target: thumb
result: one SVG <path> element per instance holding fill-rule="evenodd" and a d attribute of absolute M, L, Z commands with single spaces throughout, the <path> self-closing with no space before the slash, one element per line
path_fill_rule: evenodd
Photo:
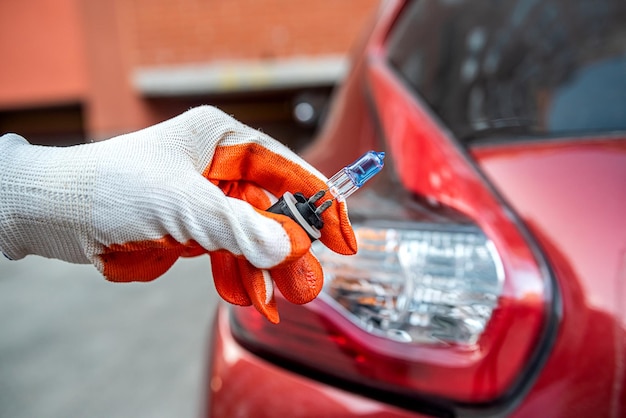
<path fill-rule="evenodd" d="M 190 190 L 189 202 L 181 206 L 181 222 L 188 231 L 181 242 L 193 240 L 207 251 L 226 250 L 235 255 L 241 255 L 257 268 L 269 269 L 301 257 L 309 250 L 311 243 L 306 233 L 290 218 L 261 210 L 246 201 L 233 197 L 226 196 L 219 187 L 199 175 L 199 179 Z M 244 198 L 251 200 L 253 204 L 269 200 L 262 189 L 247 187 Z"/>

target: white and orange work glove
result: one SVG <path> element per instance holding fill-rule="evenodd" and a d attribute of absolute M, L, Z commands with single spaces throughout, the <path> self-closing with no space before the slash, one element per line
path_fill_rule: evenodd
<path fill-rule="evenodd" d="M 264 134 L 240 123 L 216 108 L 202 105 L 172 119 L 139 131 L 100 142 L 69 147 L 48 147 L 31 145 L 19 135 L 8 134 L 0 138 L 0 251 L 13 260 L 32 254 L 78 263 L 92 263 L 108 280 L 116 282 L 150 281 L 165 273 L 180 256 L 210 255 L 214 281 L 218 292 L 228 302 L 240 305 L 253 305 L 273 323 L 279 320 L 273 293 L 274 283 L 289 302 L 301 304 L 315 299 L 322 287 L 322 269 L 310 250 L 310 240 L 304 230 L 288 217 L 264 211 L 284 192 L 301 192 L 308 196 L 327 188 L 324 176 L 281 144 Z M 356 243 L 344 203 L 335 202 L 323 213 L 322 244 L 341 254 L 356 253 Z"/>

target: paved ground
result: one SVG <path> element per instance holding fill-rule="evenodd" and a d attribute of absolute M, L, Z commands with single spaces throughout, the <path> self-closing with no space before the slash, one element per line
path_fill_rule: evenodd
<path fill-rule="evenodd" d="M 149 284 L 114 284 L 106 282 L 93 267 L 73 265 L 32 256 L 20 261 L 0 260 L 0 418 L 50 417 L 108 417 L 196 417 L 199 410 L 209 328 L 217 297 L 212 283 L 208 257 L 181 260 L 164 276 Z"/>

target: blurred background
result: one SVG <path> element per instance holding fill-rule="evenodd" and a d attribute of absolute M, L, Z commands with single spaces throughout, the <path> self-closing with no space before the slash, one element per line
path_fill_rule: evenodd
<path fill-rule="evenodd" d="M 68 145 L 103 139 L 142 128 L 174 116 L 194 105 L 213 104 L 255 128 L 260 128 L 297 151 L 312 139 L 334 87 L 346 73 L 349 49 L 378 6 L 379 0 L 318 0 L 310 3 L 285 0 L 29 0 L 0 3 L 0 134 L 16 131 L 33 143 L 48 145 Z M 165 276 L 150 284 L 112 284 L 105 281 L 92 266 L 77 266 L 32 256 L 20 261 L 0 260 L 0 417 L 197 417 L 201 401 L 209 327 L 216 301 L 208 257 L 180 260 Z"/>
<path fill-rule="evenodd" d="M 27 136 L 30 141 L 45 144 L 63 144 L 97 140 L 144 127 L 170 117 L 198 104 L 214 104 L 244 121 L 298 147 L 309 138 L 332 88 L 345 74 L 347 67 L 346 55 L 363 25 L 378 5 L 378 0 L 321 0 L 306 3 L 285 0 L 116 0 L 103 2 L 88 0 L 30 0 L 21 2 L 0 1 L 0 51 L 3 60 L 0 75 L 0 132 L 15 131 Z"/>

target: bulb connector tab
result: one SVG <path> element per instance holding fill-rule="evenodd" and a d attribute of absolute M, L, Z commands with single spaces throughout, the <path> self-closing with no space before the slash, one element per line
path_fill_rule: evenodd
<path fill-rule="evenodd" d="M 326 194 L 326 190 L 321 190 L 309 198 L 305 197 L 302 193 L 294 193 L 286 192 L 279 200 L 266 210 L 273 213 L 286 215 L 300 225 L 307 233 L 310 239 L 314 241 L 320 238 L 321 234 L 320 230 L 324 224 L 321 218 L 321 214 L 332 205 L 333 200 L 328 200 L 316 207 L 315 203 L 321 199 Z"/>

